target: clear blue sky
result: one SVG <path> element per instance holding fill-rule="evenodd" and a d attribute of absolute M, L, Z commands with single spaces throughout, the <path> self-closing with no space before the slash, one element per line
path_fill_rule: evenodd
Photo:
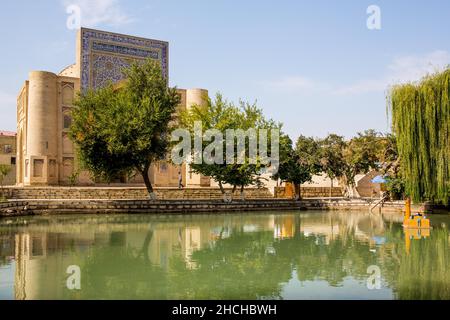
<path fill-rule="evenodd" d="M 332 131 L 350 138 L 357 132 L 371 127 L 385 133 L 389 128 L 386 112 L 386 89 L 390 83 L 415 80 L 426 73 L 450 64 L 450 2 L 445 0 L 415 1 L 398 0 L 394 1 L 363 0 L 343 1 L 261 1 L 203 0 L 180 1 L 154 0 L 145 1 L 105 0 L 17 0 L 1 2 L 0 27 L 2 46 L 0 53 L 0 130 L 15 130 L 16 112 L 15 97 L 31 69 L 57 72 L 75 61 L 75 31 L 66 28 L 66 5 L 77 4 L 82 8 L 82 24 L 88 27 L 170 41 L 170 84 L 183 88 L 202 87 L 214 94 L 219 91 L 230 100 L 236 101 L 240 98 L 251 101 L 256 99 L 267 115 L 284 123 L 285 131 L 294 138 L 301 134 L 321 137 Z M 379 5 L 381 12 L 381 30 L 369 30 L 366 25 L 368 5 Z"/>

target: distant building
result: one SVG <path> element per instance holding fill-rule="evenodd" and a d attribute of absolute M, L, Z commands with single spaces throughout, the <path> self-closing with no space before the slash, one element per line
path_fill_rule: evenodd
<path fill-rule="evenodd" d="M 11 166 L 11 170 L 9 174 L 5 177 L 3 181 L 3 185 L 14 185 L 16 182 L 16 133 L 8 131 L 0 131 L 0 165 L 6 165 Z"/>
<path fill-rule="evenodd" d="M 78 171 L 77 159 L 72 142 L 69 138 L 68 133 L 72 121 L 71 114 L 75 94 L 83 90 L 100 88 L 110 81 L 117 83 L 123 80 L 122 70 L 133 62 L 149 58 L 153 59 L 161 63 L 163 74 L 168 78 L 169 62 L 168 42 L 166 42 L 83 28 L 77 34 L 76 63 L 67 67 L 57 74 L 43 71 L 32 71 L 19 93 L 17 103 L 17 184 L 21 186 L 50 185 L 63 185 L 69 183 Z M 181 170 L 184 186 L 209 186 L 211 179 L 190 173 L 186 165 L 176 167 L 162 161 L 150 168 L 150 179 L 155 186 L 178 186 L 179 171 Z M 187 108 L 193 105 L 205 103 L 208 92 L 202 89 L 180 89 L 181 101 L 180 108 Z M 102 181 L 93 181 L 87 172 L 81 172 L 76 179 L 78 185 L 99 185 Z M 143 183 L 142 178 L 136 176 L 133 180 L 119 176 L 115 182 L 132 184 Z"/>

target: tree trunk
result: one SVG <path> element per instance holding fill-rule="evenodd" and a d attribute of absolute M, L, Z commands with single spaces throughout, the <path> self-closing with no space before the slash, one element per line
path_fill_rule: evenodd
<path fill-rule="evenodd" d="M 300 200 L 301 194 L 300 195 L 301 191 L 300 192 L 301 185 L 299 184 L 293 183 L 294 191 L 294 198 L 296 201 Z"/>
<path fill-rule="evenodd" d="M 218 181 L 219 187 L 221 191 L 221 192 L 224 196 L 225 193 L 225 190 L 224 189 L 221 181 Z"/>
<path fill-rule="evenodd" d="M 242 202 L 243 201 L 245 201 L 244 184 L 243 186 L 242 184 L 240 192 Z"/>
<path fill-rule="evenodd" d="M 332 194 L 333 184 L 333 179 L 331 179 L 330 188 L 329 197 L 332 198 Z"/>
<path fill-rule="evenodd" d="M 219 186 L 219 187 L 223 196 L 224 201 L 225 203 L 229 203 L 232 202 L 232 193 L 229 198 L 223 186 L 221 181 L 218 182 Z"/>
<path fill-rule="evenodd" d="M 153 199 L 155 198 L 154 190 L 148 174 L 149 168 L 151 166 L 147 165 L 141 173 L 142 176 L 147 190 L 150 198 Z"/>

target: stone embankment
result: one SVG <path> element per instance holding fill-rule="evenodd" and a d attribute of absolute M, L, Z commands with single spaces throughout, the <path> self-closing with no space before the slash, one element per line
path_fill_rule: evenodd
<path fill-rule="evenodd" d="M 102 199 L 64 199 L 58 200 L 46 199 L 30 200 L 12 200 L 0 204 L 0 216 L 17 216 L 63 214 L 158 214 L 186 214 L 220 212 L 275 211 L 302 210 L 355 210 L 366 212 L 370 209 L 371 205 L 369 201 L 362 200 L 326 199 L 305 199 L 301 201 L 283 199 L 233 200 L 230 204 L 220 200 L 130 200 L 116 199 L 112 200 Z M 385 204 L 381 212 L 401 212 L 404 206 L 404 202 L 391 202 Z"/>

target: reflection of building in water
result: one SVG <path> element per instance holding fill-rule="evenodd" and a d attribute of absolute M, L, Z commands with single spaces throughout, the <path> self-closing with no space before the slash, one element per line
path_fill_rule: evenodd
<path fill-rule="evenodd" d="M 67 267 L 77 263 L 69 253 L 73 253 L 74 248 L 81 251 L 90 246 L 95 242 L 95 237 L 82 237 L 78 238 L 73 234 L 39 233 L 20 233 L 15 235 L 15 260 L 16 264 L 15 275 L 15 297 L 17 300 L 32 299 L 50 299 L 53 297 L 62 297 L 66 289 L 65 285 L 66 271 Z"/>
<path fill-rule="evenodd" d="M 181 219 L 157 219 L 122 217 L 98 218 L 74 218 L 68 221 L 36 223 L 17 233 L 14 239 L 14 253 L 2 250 L 2 259 L 5 254 L 14 255 L 16 263 L 15 274 L 15 299 L 49 299 L 71 297 L 72 293 L 65 286 L 67 266 L 78 265 L 83 272 L 85 266 L 94 265 L 100 269 L 105 265 L 124 259 L 118 266 L 124 266 L 135 258 L 137 263 L 142 263 L 142 257 L 148 260 L 148 264 L 170 272 L 173 259 L 184 262 L 186 269 L 194 269 L 198 266 L 195 257 L 196 251 L 214 247 L 218 241 L 224 241 L 237 234 L 244 237 L 247 233 L 264 232 L 278 240 L 291 239 L 299 232 L 305 235 L 321 235 L 320 243 L 329 243 L 338 237 L 345 241 L 346 237 L 371 243 L 373 236 L 382 235 L 383 226 L 377 215 L 367 215 L 359 213 L 328 214 L 326 215 L 313 213 L 302 216 L 296 214 L 278 215 L 261 215 L 256 218 L 251 216 L 208 216 L 191 220 L 185 217 Z M 126 253 L 122 258 L 116 255 Z"/>
<path fill-rule="evenodd" d="M 200 228 L 196 227 L 192 228 L 191 226 L 191 228 L 187 228 L 184 230 L 185 236 L 185 241 L 184 258 L 189 268 L 193 268 L 197 267 L 195 261 L 192 261 L 192 254 L 196 251 L 200 250 L 201 248 L 201 232 Z M 211 240 L 209 237 L 208 242 Z"/>
<path fill-rule="evenodd" d="M 308 219 L 301 219 L 300 230 L 305 236 L 314 235 L 322 235 L 326 244 L 328 244 L 339 236 L 344 242 L 348 234 L 352 234 L 358 240 L 366 242 L 374 246 L 381 241 L 380 239 L 384 234 L 387 220 L 398 223 L 402 221 L 402 215 L 388 215 L 354 212 L 336 212 L 328 215 L 320 215 L 308 214 Z"/>
<path fill-rule="evenodd" d="M 235 230 L 242 230 L 242 225 L 252 225 L 259 231 L 273 230 L 273 215 L 268 215 L 255 222 L 250 218 L 240 217 L 214 218 L 198 222 L 187 222 L 183 221 L 142 223 L 121 223 L 119 219 L 109 223 L 83 219 L 79 221 L 43 223 L 27 227 L 26 233 L 18 232 L 11 241 L 14 245 L 14 249 L 9 253 L 2 251 L 2 257 L 6 256 L 4 253 L 13 255 L 16 263 L 15 274 L 15 298 L 20 300 L 25 299 L 51 299 L 65 297 L 70 297 L 72 293 L 66 288 L 67 268 L 72 265 L 79 265 L 83 271 L 83 267 L 96 252 L 95 248 L 117 247 L 130 252 L 138 258 L 144 249 L 147 253 L 149 265 L 156 265 L 168 271 L 171 267 L 171 258 L 178 257 L 185 261 L 186 268 L 192 269 L 198 267 L 192 256 L 196 251 L 213 246 L 215 242 L 228 236 Z"/>
<path fill-rule="evenodd" d="M 296 226 L 295 225 L 295 215 L 289 215 L 285 216 L 280 216 L 276 218 L 275 217 L 274 226 L 274 238 L 280 240 L 284 239 L 288 239 L 294 237 L 295 233 Z"/>

